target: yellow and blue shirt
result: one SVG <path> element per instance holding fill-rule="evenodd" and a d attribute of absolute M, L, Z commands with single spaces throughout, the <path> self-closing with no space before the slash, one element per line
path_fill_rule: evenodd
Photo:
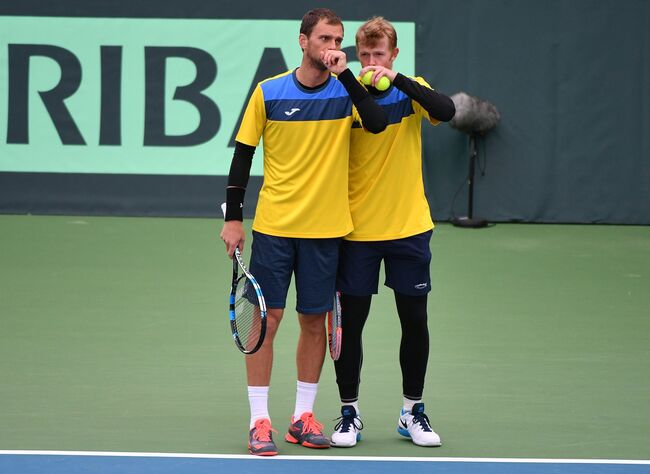
<path fill-rule="evenodd" d="M 422 174 L 421 120 L 425 118 L 434 125 L 439 124 L 421 106 L 393 85 L 385 92 L 375 97 L 376 102 L 384 108 L 388 116 L 388 125 L 385 131 L 376 135 L 364 133 L 359 123 L 354 123 L 351 136 L 349 186 L 349 198 L 354 230 L 344 239 L 356 241 L 374 241 L 400 239 L 424 232 L 434 227 L 424 189 Z M 429 84 L 421 77 L 415 77 L 416 82 L 430 88 Z"/>
<path fill-rule="evenodd" d="M 247 106 L 236 140 L 251 146 L 257 146 L 262 137 L 264 153 L 264 181 L 259 196 L 253 227 L 255 231 L 275 236 L 301 238 L 327 238 L 344 236 L 352 230 L 352 221 L 348 199 L 348 176 L 350 136 L 353 121 L 361 121 L 344 86 L 332 74 L 325 84 L 316 89 L 307 89 L 298 82 L 294 69 L 260 82 L 256 87 Z"/>

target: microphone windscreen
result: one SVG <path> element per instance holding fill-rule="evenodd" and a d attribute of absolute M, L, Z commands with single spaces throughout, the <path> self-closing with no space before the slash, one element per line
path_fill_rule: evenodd
<path fill-rule="evenodd" d="M 496 107 L 490 103 L 462 92 L 450 96 L 456 108 L 456 112 L 449 125 L 468 134 L 479 133 L 483 134 L 496 126 L 500 119 L 500 115 Z"/>

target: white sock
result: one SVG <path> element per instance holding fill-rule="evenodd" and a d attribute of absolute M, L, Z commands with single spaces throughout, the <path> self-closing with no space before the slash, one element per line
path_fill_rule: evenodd
<path fill-rule="evenodd" d="M 306 412 L 313 412 L 314 404 L 318 388 L 318 383 L 310 383 L 297 381 L 296 402 L 293 416 L 295 420 L 299 419 L 302 414 Z"/>
<path fill-rule="evenodd" d="M 353 406 L 358 417 L 360 413 L 359 410 L 359 403 L 357 399 L 356 401 L 352 402 L 341 402 L 341 406 Z"/>
<path fill-rule="evenodd" d="M 248 396 L 251 416 L 249 429 L 253 429 L 255 422 L 259 419 L 270 418 L 268 410 L 268 400 L 269 386 L 248 386 Z"/>
<path fill-rule="evenodd" d="M 412 400 L 405 397 L 403 397 L 403 410 L 410 413 L 412 410 L 413 406 L 417 403 L 421 403 L 422 399 L 416 400 Z"/>

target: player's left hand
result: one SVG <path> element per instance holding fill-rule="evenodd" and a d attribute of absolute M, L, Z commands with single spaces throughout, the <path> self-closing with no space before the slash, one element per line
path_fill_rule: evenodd
<path fill-rule="evenodd" d="M 346 55 L 343 51 L 337 50 L 326 50 L 321 52 L 321 59 L 323 63 L 328 69 L 328 70 L 337 75 L 344 71 L 347 67 L 347 59 Z"/>

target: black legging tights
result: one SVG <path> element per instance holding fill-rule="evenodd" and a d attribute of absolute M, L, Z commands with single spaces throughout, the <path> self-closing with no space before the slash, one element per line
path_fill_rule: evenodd
<path fill-rule="evenodd" d="M 427 322 L 427 295 L 419 296 L 409 296 L 395 292 L 395 300 L 402 330 L 402 335 L 400 347 L 400 363 L 402 374 L 403 396 L 417 400 L 422 397 L 429 352 L 429 338 Z M 360 376 L 363 359 L 362 332 L 369 313 L 372 296 L 354 296 L 341 294 L 343 341 L 340 357 L 335 363 L 335 367 L 340 397 L 342 402 L 352 402 L 358 399 Z"/>

